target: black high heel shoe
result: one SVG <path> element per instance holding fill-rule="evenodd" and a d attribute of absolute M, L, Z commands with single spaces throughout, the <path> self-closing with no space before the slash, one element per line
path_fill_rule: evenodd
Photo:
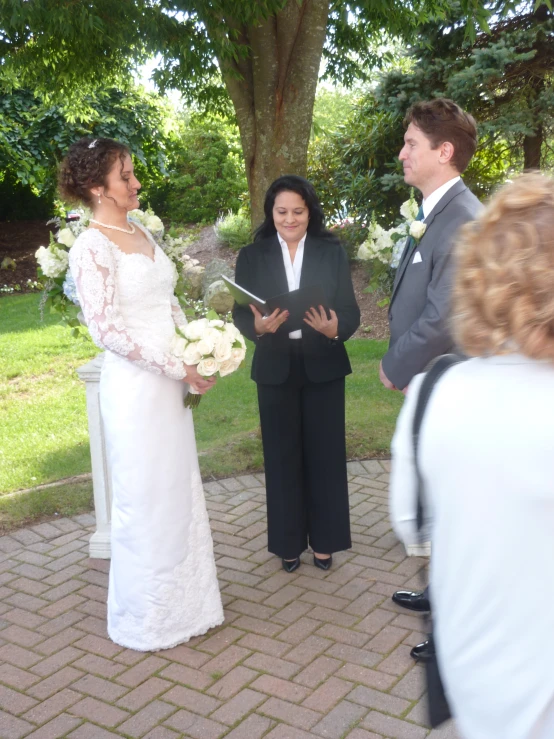
<path fill-rule="evenodd" d="M 282 564 L 283 568 L 286 572 L 291 573 L 295 571 L 299 567 L 301 562 L 298 556 L 296 559 L 288 561 L 282 558 Z"/>
<path fill-rule="evenodd" d="M 327 571 L 331 568 L 332 564 L 332 554 L 327 558 L 322 559 L 315 556 L 314 553 L 313 559 L 314 565 L 322 570 Z"/>

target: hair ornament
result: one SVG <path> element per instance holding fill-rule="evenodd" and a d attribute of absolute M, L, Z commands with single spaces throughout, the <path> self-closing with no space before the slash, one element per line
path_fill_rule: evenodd
<path fill-rule="evenodd" d="M 88 146 L 89 150 L 90 149 L 96 148 L 95 147 L 97 143 L 98 139 L 94 139 Z"/>

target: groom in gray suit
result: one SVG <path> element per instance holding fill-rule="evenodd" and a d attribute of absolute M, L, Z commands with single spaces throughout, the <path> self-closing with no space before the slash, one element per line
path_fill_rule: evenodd
<path fill-rule="evenodd" d="M 386 388 L 406 391 L 413 377 L 424 370 L 431 360 L 455 349 L 448 325 L 453 264 L 452 254 L 457 232 L 462 225 L 474 219 L 482 207 L 478 200 L 465 185 L 460 176 L 469 164 L 477 146 L 477 131 L 474 119 L 451 100 L 440 98 L 431 101 L 415 103 L 407 112 L 404 123 L 406 130 L 403 147 L 398 157 L 403 165 L 405 182 L 421 191 L 423 201 L 417 218 L 423 223 L 411 229 L 417 236 L 408 238 L 396 273 L 389 310 L 390 346 L 380 365 L 380 378 Z M 422 592 L 398 591 L 392 596 L 394 602 L 413 611 L 425 612 L 430 610 L 428 589 Z M 415 660 L 428 660 L 435 646 L 427 640 L 410 651 Z"/>
<path fill-rule="evenodd" d="M 404 121 L 406 130 L 403 147 L 398 157 L 403 165 L 405 182 L 421 191 L 423 201 L 418 218 L 425 225 L 418 228 L 423 234 L 420 239 L 408 237 L 396 274 L 389 308 L 390 346 L 381 363 L 380 378 L 385 387 L 405 391 L 413 377 L 424 370 L 432 359 L 453 350 L 453 343 L 447 326 L 453 264 L 451 257 L 457 231 L 466 222 L 473 220 L 482 206 L 459 177 L 469 164 L 477 146 L 477 131 L 474 119 L 451 100 L 439 98 L 431 101 L 415 103 L 408 111 Z"/>

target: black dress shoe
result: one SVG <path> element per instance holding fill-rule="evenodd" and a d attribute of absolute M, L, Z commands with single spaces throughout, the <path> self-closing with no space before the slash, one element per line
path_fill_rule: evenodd
<path fill-rule="evenodd" d="M 416 661 L 428 662 L 435 654 L 435 650 L 434 645 L 432 640 L 428 640 L 424 642 L 417 645 L 411 649 L 410 654 L 412 658 Z"/>
<path fill-rule="evenodd" d="M 313 560 L 315 566 L 325 571 L 327 571 L 331 568 L 332 564 L 332 554 L 327 558 L 319 558 L 314 555 Z"/>
<path fill-rule="evenodd" d="M 300 565 L 300 559 L 298 556 L 296 559 L 288 561 L 289 560 L 282 559 L 282 564 L 283 568 L 286 572 L 291 573 L 295 571 Z"/>
<path fill-rule="evenodd" d="M 407 609 L 419 612 L 430 612 L 430 603 L 424 592 L 398 591 L 392 595 L 393 602 Z"/>

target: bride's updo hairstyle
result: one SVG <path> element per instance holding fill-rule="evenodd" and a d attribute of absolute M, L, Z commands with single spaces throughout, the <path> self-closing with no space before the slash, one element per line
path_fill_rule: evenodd
<path fill-rule="evenodd" d="M 128 149 L 124 144 L 109 138 L 94 138 L 85 137 L 71 145 L 66 156 L 60 166 L 58 181 L 59 191 L 63 199 L 69 202 L 80 202 L 91 207 L 93 199 L 90 192 L 91 188 L 105 185 L 106 176 L 111 170 L 118 157 L 122 167 L 126 156 L 130 154 Z"/>
<path fill-rule="evenodd" d="M 538 173 L 525 173 L 500 189 L 475 221 L 465 226 L 456 246 L 456 266 L 453 295 L 452 327 L 455 341 L 465 354 L 472 356 L 487 356 L 518 352 L 530 358 L 554 361 L 554 178 Z"/>

